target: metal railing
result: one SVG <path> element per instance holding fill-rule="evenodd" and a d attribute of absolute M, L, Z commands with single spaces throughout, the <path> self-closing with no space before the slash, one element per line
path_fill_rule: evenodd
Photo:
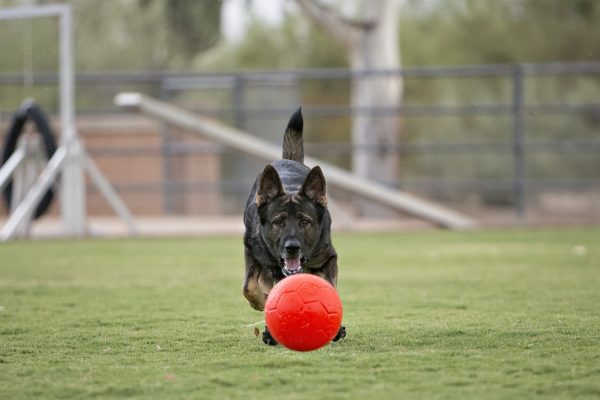
<path fill-rule="evenodd" d="M 400 182 L 384 182 L 389 185 L 436 195 L 441 191 L 485 193 L 503 193 L 519 217 L 525 216 L 529 193 L 552 190 L 600 189 L 600 179 L 593 169 L 600 164 L 600 74 L 600 62 L 585 63 L 563 63 L 410 68 L 394 71 L 372 71 L 356 73 L 346 69 L 328 69 L 218 73 L 177 72 L 81 73 L 77 75 L 78 98 L 84 98 L 78 106 L 78 113 L 108 113 L 121 112 L 112 105 L 112 97 L 118 92 L 132 89 L 170 101 L 176 101 L 198 112 L 218 117 L 242 129 L 250 130 L 251 125 L 257 121 L 286 121 L 292 108 L 275 100 L 268 103 L 252 101 L 254 91 L 271 87 L 275 93 L 282 85 L 289 88 L 302 106 L 306 120 L 326 124 L 333 119 L 347 119 L 354 114 L 368 112 L 382 117 L 399 115 L 407 121 L 432 121 L 432 130 L 441 128 L 433 122 L 451 119 L 485 119 L 492 127 L 500 118 L 505 126 L 488 128 L 495 136 L 469 128 L 469 124 L 461 122 L 455 125 L 466 134 L 450 140 L 419 139 L 429 128 L 422 124 L 415 128 L 405 127 L 400 144 L 391 150 L 412 161 L 433 155 L 459 157 L 464 160 L 474 156 L 493 157 L 502 154 L 511 158 L 510 166 L 503 165 L 504 172 L 495 177 L 439 177 L 432 173 L 404 173 Z M 486 81 L 498 82 L 502 93 L 487 101 L 470 101 L 436 102 L 436 93 L 430 94 L 429 99 L 414 98 L 413 93 L 406 92 L 404 104 L 398 107 L 352 108 L 348 96 L 351 81 L 378 76 L 401 76 L 415 88 L 436 80 L 452 81 L 454 89 L 470 85 L 470 91 L 475 92 L 480 84 L 483 92 L 489 90 Z M 168 160 L 188 154 L 211 153 L 227 154 L 229 150 L 213 145 L 202 144 L 182 146 L 165 132 L 165 141 L 161 149 L 165 161 L 164 182 L 157 185 L 157 190 L 163 190 L 166 197 L 176 195 L 171 189 L 175 186 L 187 187 L 185 182 L 174 185 Z M 590 161 L 571 175 L 555 176 L 532 176 L 532 157 L 543 153 L 555 156 L 569 154 L 573 157 L 584 154 Z M 584 80 L 583 88 L 596 95 L 587 93 L 579 95 L 578 89 L 570 89 L 571 96 L 547 98 L 542 95 L 531 96 L 531 88 L 539 79 Z M 306 142 L 307 153 L 332 157 L 349 157 L 357 147 L 344 140 Z M 302 88 L 307 83 L 321 85 L 340 84 L 346 93 L 329 102 L 303 99 Z M 532 122 L 544 118 L 551 120 L 559 117 L 586 124 L 586 133 L 570 132 L 567 124 L 552 135 L 544 135 L 543 129 L 534 128 Z M 33 86 L 51 87 L 58 82 L 55 73 L 34 74 Z M 0 74 L 0 87 L 19 87 L 25 78 L 22 74 Z M 242 194 L 246 190 L 247 180 L 229 176 L 225 184 Z M 200 96 L 201 101 L 185 103 L 184 97 L 189 93 Z M 213 91 L 218 91 L 222 99 L 216 102 L 205 101 Z M 360 151 L 376 151 L 375 146 L 359 146 Z M 120 186 L 121 191 L 136 190 L 133 181 L 131 186 Z M 206 187 L 198 182 L 188 182 L 189 188 Z M 127 153 L 144 152 L 144 145 L 136 149 L 129 149 Z M 174 211 L 165 200 L 165 213 Z M 347 137 L 346 132 L 338 132 L 337 137 Z M 100 89 L 103 95 L 90 95 Z M 117 155 L 118 150 L 104 149 Z M 0 112 L 8 108 L 0 105 Z"/>

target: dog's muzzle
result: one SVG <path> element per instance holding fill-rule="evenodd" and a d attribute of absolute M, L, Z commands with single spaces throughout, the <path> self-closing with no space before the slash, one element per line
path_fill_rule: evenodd
<path fill-rule="evenodd" d="M 282 266 L 282 272 L 286 277 L 292 275 L 302 273 L 303 268 L 302 267 L 305 261 L 301 253 L 301 242 L 296 239 L 292 238 L 285 241 L 283 256 L 281 260 Z"/>

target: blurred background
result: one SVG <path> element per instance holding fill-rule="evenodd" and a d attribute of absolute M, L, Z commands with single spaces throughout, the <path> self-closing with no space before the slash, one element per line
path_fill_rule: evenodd
<path fill-rule="evenodd" d="M 72 0 L 76 79 L 77 128 L 85 147 L 136 217 L 233 217 L 237 222 L 252 184 L 265 163 L 226 147 L 115 106 L 113 97 L 123 91 L 137 91 L 212 117 L 279 145 L 289 116 L 301 105 L 304 114 L 306 153 L 398 190 L 405 190 L 474 217 L 484 225 L 498 225 L 599 224 L 600 218 L 600 2 L 593 0 L 320 0 L 95 0 Z M 23 99 L 34 98 L 57 127 L 58 99 L 58 24 L 53 18 L 0 22 L 0 131 L 3 135 Z M 332 188 L 331 195 L 350 218 L 390 219 L 390 212 L 372 207 L 350 194 Z M 112 216 L 112 211 L 89 182 L 86 207 L 90 216 Z M 0 8 L 49 4 L 53 1 L 0 0 Z M 413 217 L 392 213 L 394 220 L 409 222 Z M 53 205 L 48 218 L 56 217 L 58 206 Z"/>

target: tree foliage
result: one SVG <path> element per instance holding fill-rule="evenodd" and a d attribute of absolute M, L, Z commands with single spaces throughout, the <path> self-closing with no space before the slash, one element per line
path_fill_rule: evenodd
<path fill-rule="evenodd" d="M 192 57 L 216 44 L 219 38 L 220 26 L 220 13 L 222 1 L 216 0 L 207 0 L 203 1 L 191 0 L 172 0 L 168 1 L 158 0 L 139 0 L 142 10 L 146 10 L 154 6 L 159 8 L 164 16 L 169 32 L 169 41 L 178 47 L 180 51 L 187 55 L 188 57 Z"/>
<path fill-rule="evenodd" d="M 169 69 L 211 69 L 339 67 L 348 65 L 343 48 L 311 25 L 301 14 L 290 12 L 280 27 L 272 27 L 254 19 L 244 40 L 235 44 L 219 42 L 221 0 L 139 0 L 135 1 L 121 0 L 102 1 L 70 0 L 74 10 L 76 55 L 78 70 Z M 400 31 L 401 53 L 404 66 L 516 62 L 572 61 L 597 60 L 600 54 L 600 3 L 596 0 L 429 0 L 404 0 L 401 10 Z M 45 66 L 49 64 L 44 55 L 45 41 L 42 33 L 34 29 L 33 47 L 36 51 L 35 63 Z M 0 0 L 0 7 L 14 7 L 23 3 L 16 0 Z M 0 68 L 5 71 L 8 57 L 1 57 Z M 52 3 L 56 0 L 37 0 L 36 4 Z M 54 53 L 46 49 L 48 59 L 54 59 Z M 11 41 L 6 41 L 1 47 L 10 46 Z"/>
<path fill-rule="evenodd" d="M 596 60 L 600 54 L 600 3 L 594 0 L 485 0 L 439 1 L 433 6 L 429 3 L 416 0 L 407 0 L 402 12 L 401 29 L 402 50 L 404 65 L 495 63 L 526 62 L 578 61 Z"/>
<path fill-rule="evenodd" d="M 405 0 L 401 8 L 400 29 L 401 54 L 404 66 L 525 62 L 576 61 L 596 60 L 600 55 L 600 3 L 596 0 L 434 0 L 430 1 L 414 0 Z M 300 15 L 290 14 L 281 27 L 273 27 L 254 21 L 245 39 L 240 43 L 232 45 L 225 44 L 203 66 L 217 68 L 222 65 L 232 69 L 244 68 L 335 67 L 347 65 L 347 60 L 342 47 L 326 35 L 322 34 Z"/>
<path fill-rule="evenodd" d="M 233 44 L 224 43 L 219 47 L 208 52 L 201 60 L 201 66 L 205 69 L 228 69 L 233 70 L 242 68 L 255 69 L 313 68 L 318 67 L 343 67 L 348 64 L 344 50 L 340 48 L 332 38 L 317 29 L 312 29 L 300 15 L 287 15 L 282 25 L 278 27 L 269 26 L 254 17 L 250 22 L 245 38 L 241 42 Z"/>
<path fill-rule="evenodd" d="M 73 10 L 75 54 L 76 58 L 76 66 L 78 70 L 138 70 L 161 69 L 185 69 L 190 67 L 197 56 L 217 43 L 220 36 L 220 11 L 222 2 L 218 0 L 166 0 L 115 0 L 105 1 L 69 0 Z M 56 63 L 56 22 L 43 18 L 38 20 L 10 21 L 3 24 L 13 26 L 10 31 L 0 26 L 0 33 L 14 36 L 14 40 L 0 41 L 0 47 L 4 54 L 14 54 L 14 57 L 0 57 L 0 70 L 20 70 L 19 65 L 14 66 L 14 59 L 26 46 L 21 44 L 23 33 L 29 30 L 33 32 L 29 46 L 34 54 L 34 70 L 52 69 L 51 65 Z M 0 7 L 14 7 L 23 5 L 24 1 L 10 0 L 0 0 Z M 37 5 L 57 3 L 57 0 L 36 0 Z M 15 47 L 14 51 L 4 53 L 4 49 Z M 54 43 L 49 42 L 48 38 L 52 38 Z"/>

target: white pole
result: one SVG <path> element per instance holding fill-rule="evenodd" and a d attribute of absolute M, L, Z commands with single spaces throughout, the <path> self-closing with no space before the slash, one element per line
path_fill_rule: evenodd
<path fill-rule="evenodd" d="M 13 173 L 21 164 L 25 158 L 25 151 L 19 147 L 10 157 L 5 163 L 0 170 L 0 191 L 4 189 L 5 185 L 6 185 L 10 182 L 10 178 Z"/>
<path fill-rule="evenodd" d="M 70 6 L 64 6 L 59 16 L 60 66 L 60 95 L 61 113 L 60 117 L 62 130 L 61 144 L 67 148 L 67 158 L 62 175 L 61 198 L 61 211 L 65 233 L 74 236 L 84 236 L 87 232 L 85 193 L 85 182 L 82 165 L 82 147 L 78 137 L 75 125 L 75 112 L 74 108 L 75 100 L 74 87 L 72 17 Z"/>
<path fill-rule="evenodd" d="M 92 181 L 96 186 L 100 192 L 106 199 L 115 212 L 125 223 L 128 227 L 131 235 L 136 235 L 139 233 L 135 224 L 133 217 L 124 203 L 120 198 L 110 183 L 102 174 L 89 155 L 85 154 L 84 157 L 85 167 Z"/>
<path fill-rule="evenodd" d="M 74 127 L 75 123 L 74 100 L 74 81 L 73 70 L 72 39 L 72 22 L 70 9 L 66 6 L 59 15 L 60 69 L 59 75 L 61 112 L 60 117 L 63 130 L 62 143 L 65 144 L 69 143 L 75 138 L 76 134 Z"/>

